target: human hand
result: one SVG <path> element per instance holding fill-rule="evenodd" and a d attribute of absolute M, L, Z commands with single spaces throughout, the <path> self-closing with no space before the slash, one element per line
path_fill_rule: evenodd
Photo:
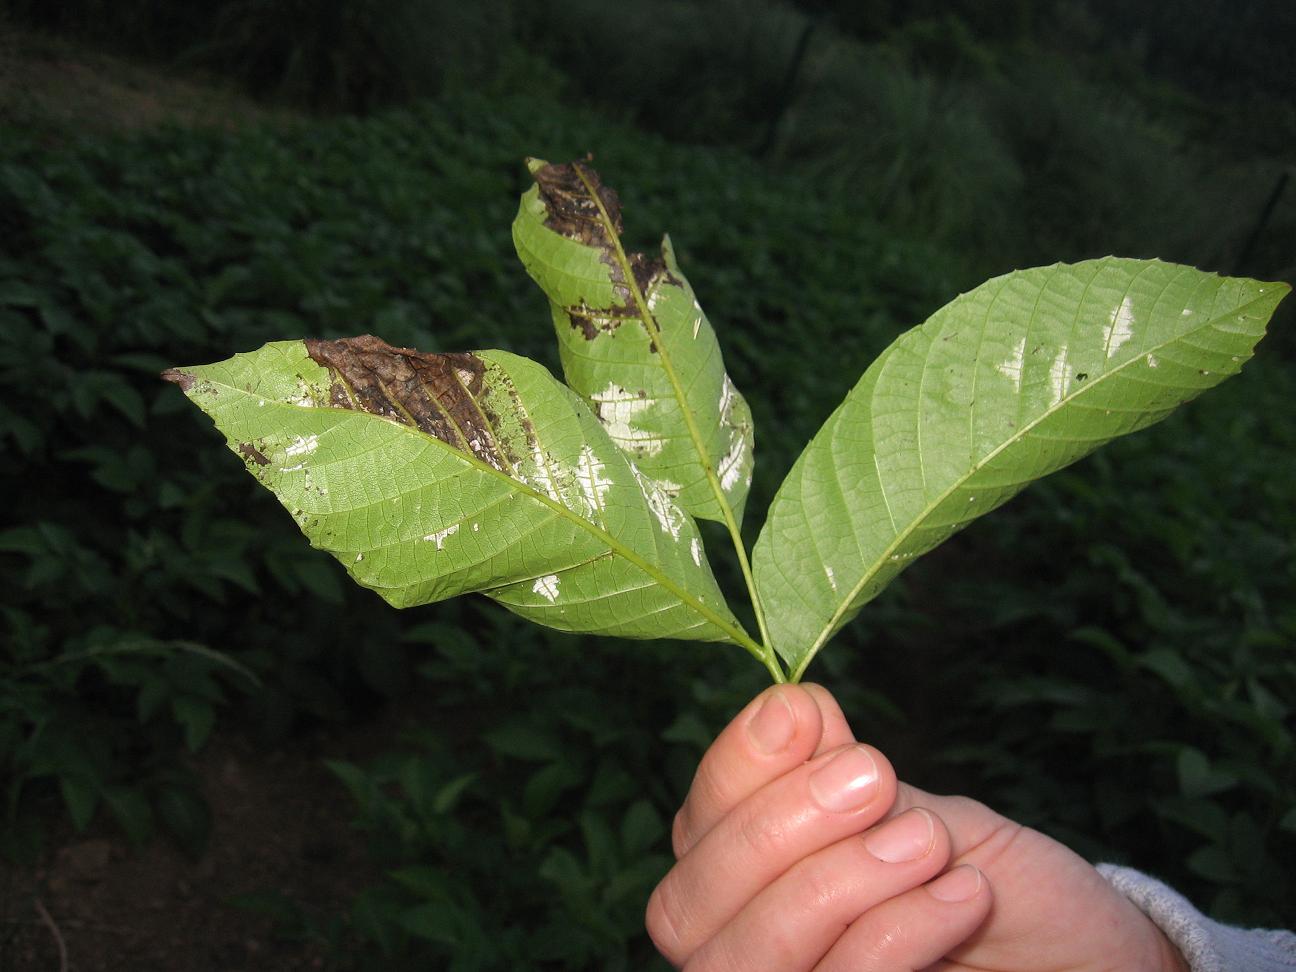
<path fill-rule="evenodd" d="M 763 692 L 734 719 L 705 754 L 672 830 L 677 863 L 653 893 L 647 908 L 647 929 L 662 954 L 689 972 L 832 972 L 935 968 L 945 971 L 1022 972 L 1116 969 L 1185 972 L 1182 959 L 1157 928 L 1080 857 L 1055 841 L 966 798 L 935 796 L 900 783 L 887 759 L 874 748 L 856 742 L 838 704 L 823 687 L 782 685 Z"/>

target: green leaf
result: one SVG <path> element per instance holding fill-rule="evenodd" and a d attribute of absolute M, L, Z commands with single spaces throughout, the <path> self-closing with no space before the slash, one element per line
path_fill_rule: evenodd
<path fill-rule="evenodd" d="M 204 699 L 193 695 L 178 695 L 171 700 L 171 711 L 177 722 L 182 727 L 186 745 L 191 753 L 196 753 L 208 738 L 215 723 L 215 711 L 212 705 Z"/>
<path fill-rule="evenodd" d="M 141 791 L 127 786 L 106 787 L 103 793 L 104 802 L 135 848 L 140 848 L 152 837 L 154 828 L 153 814 L 147 799 Z"/>
<path fill-rule="evenodd" d="M 1234 775 L 1214 768 L 1205 754 L 1192 746 L 1183 746 L 1177 758 L 1177 767 L 1180 789 L 1185 796 L 1191 798 L 1200 798 L 1216 794 L 1234 787 L 1239 783 Z"/>
<path fill-rule="evenodd" d="M 59 780 L 61 793 L 72 820 L 74 828 L 78 833 L 84 831 L 93 817 L 100 798 L 100 786 L 97 780 L 77 775 L 63 775 Z"/>
<path fill-rule="evenodd" d="M 977 517 L 1004 503 L 1028 483 L 1081 458 L 1112 438 L 1144 428 L 1241 369 L 1288 285 L 1227 278 L 1157 261 L 1107 258 L 1009 273 L 961 296 L 897 340 L 877 359 L 811 442 L 780 488 L 754 551 L 755 582 L 766 611 L 774 647 L 791 667 L 794 680 L 828 639 L 911 562 Z"/>
<path fill-rule="evenodd" d="M 549 298 L 566 382 L 589 404 L 615 442 L 642 471 L 661 482 L 684 510 L 703 519 L 740 521 L 753 470 L 753 429 L 749 407 L 726 373 L 716 336 L 689 284 L 677 266 L 669 239 L 664 237 L 659 256 L 625 252 L 621 242 L 622 223 L 619 200 L 591 168 L 580 163 L 554 165 L 531 159 L 528 164 L 537 184 L 524 194 L 513 227 L 514 243 L 523 265 Z"/>
<path fill-rule="evenodd" d="M 370 887 L 360 892 L 353 901 L 351 911 L 352 924 L 361 939 L 376 943 L 384 957 L 390 957 L 398 945 L 398 932 L 396 928 L 396 915 L 400 908 L 399 898 L 385 887 Z"/>
<path fill-rule="evenodd" d="M 753 646 L 727 609 L 704 556 L 696 525 L 659 485 L 636 470 L 581 401 L 537 363 L 499 350 L 439 355 L 392 348 L 375 337 L 335 341 L 279 342 L 216 364 L 166 372 L 212 418 L 251 473 L 278 497 L 314 545 L 337 556 L 355 580 L 401 608 L 470 592 L 482 592 L 524 617 L 561 629 L 635 637 L 728 640 Z"/>

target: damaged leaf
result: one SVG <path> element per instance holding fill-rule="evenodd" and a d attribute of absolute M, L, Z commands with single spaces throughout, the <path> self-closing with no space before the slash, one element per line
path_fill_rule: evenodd
<path fill-rule="evenodd" d="M 614 441 L 642 471 L 656 479 L 692 514 L 705 519 L 740 522 L 753 471 L 753 428 L 747 404 L 726 373 L 716 336 L 692 290 L 676 264 L 669 239 L 664 238 L 659 256 L 625 252 L 621 244 L 622 218 L 617 193 L 602 184 L 594 170 L 580 162 L 556 166 L 532 159 L 529 165 L 536 184 L 524 194 L 513 227 L 514 244 L 524 266 L 549 299 L 566 382 L 587 401 Z"/>
<path fill-rule="evenodd" d="M 1148 426 L 1238 371 L 1249 356 L 1288 286 L 1220 276 L 1161 262 L 1110 258 L 1009 273 L 961 296 L 895 342 L 877 359 L 804 451 L 775 497 L 753 554 L 756 588 L 769 616 L 772 643 L 797 679 L 828 638 L 912 561 L 982 514 L 1002 504 L 1034 480 L 1077 460 L 1112 439 Z"/>
<path fill-rule="evenodd" d="M 212 418 L 251 473 L 278 497 L 314 545 L 334 554 L 355 580 L 401 608 L 471 592 L 481 592 L 521 615 L 558 629 L 626 636 L 740 641 L 746 638 L 725 605 L 703 554 L 695 523 L 660 486 L 636 470 L 581 401 L 538 364 L 500 350 L 435 355 L 393 347 L 367 336 L 336 341 L 282 341 L 213 365 L 173 370 L 166 375 Z"/>
<path fill-rule="evenodd" d="M 512 233 L 518 256 L 548 297 L 568 388 L 538 364 L 502 351 L 427 353 L 391 347 L 374 337 L 276 343 L 220 363 L 165 374 L 214 419 L 249 472 L 276 494 L 314 544 L 334 554 L 355 579 L 399 607 L 422 604 L 469 592 L 482 592 L 519 614 L 558 629 L 641 638 L 669 637 L 738 643 L 764 664 L 776 681 L 798 680 L 825 643 L 910 562 L 1038 478 L 1075 461 L 1113 438 L 1146 427 L 1241 369 L 1289 286 L 1219 276 L 1156 261 L 1109 258 L 1009 273 L 961 296 L 886 348 L 809 444 L 778 491 L 749 562 L 739 525 L 753 470 L 751 414 L 725 370 L 715 335 L 665 240 L 656 256 L 625 252 L 619 199 L 588 165 L 530 161 L 535 185 L 523 195 Z M 761 638 L 748 635 L 727 608 L 705 557 L 694 516 L 725 523 Z"/>

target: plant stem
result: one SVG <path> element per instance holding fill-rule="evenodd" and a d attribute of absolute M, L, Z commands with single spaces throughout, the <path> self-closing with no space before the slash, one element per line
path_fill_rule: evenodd
<path fill-rule="evenodd" d="M 656 346 L 661 364 L 670 382 L 691 440 L 711 489 L 716 498 L 737 557 L 760 633 L 761 643 L 755 646 L 743 643 L 769 670 L 777 684 L 788 680 L 772 648 L 762 604 L 756 590 L 749 561 L 734 512 L 724 492 L 683 389 L 658 325 L 636 280 L 616 228 L 596 190 L 578 164 L 575 169 L 589 197 L 597 208 L 612 245 L 627 290 L 635 303 L 644 326 Z"/>

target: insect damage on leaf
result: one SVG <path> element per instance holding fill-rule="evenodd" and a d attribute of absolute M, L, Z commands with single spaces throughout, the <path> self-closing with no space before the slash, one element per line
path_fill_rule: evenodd
<path fill-rule="evenodd" d="M 523 194 L 513 228 L 515 246 L 526 269 L 548 297 L 564 373 L 569 386 L 587 402 L 614 441 L 646 474 L 670 487 L 681 508 L 698 517 L 738 525 L 751 479 L 753 439 L 749 410 L 726 373 L 716 336 L 677 262 L 668 236 L 651 257 L 628 252 L 622 247 L 622 206 L 587 163 L 552 164 L 531 158 L 527 164 L 536 184 Z"/>
<path fill-rule="evenodd" d="M 472 353 L 428 353 L 406 348 L 395 348 L 373 335 L 329 341 L 308 338 L 304 343 L 310 358 L 331 372 L 330 403 L 333 407 L 361 410 L 410 425 L 466 453 L 470 453 L 500 471 L 511 470 L 517 461 L 507 454 L 493 432 L 499 422 L 483 407 L 485 364 Z"/>
<path fill-rule="evenodd" d="M 170 368 L 163 371 L 161 374 L 162 379 L 175 384 L 180 388 L 182 392 L 188 393 L 194 384 L 194 377 L 190 374 L 179 369 L 174 368 Z"/>
<path fill-rule="evenodd" d="M 264 466 L 269 465 L 269 459 L 258 449 L 251 443 L 244 442 L 238 445 L 237 452 L 246 459 L 255 463 L 260 466 Z"/>
<path fill-rule="evenodd" d="M 546 164 L 532 172 L 547 213 L 544 225 L 567 238 L 601 250 L 620 301 L 619 307 L 594 310 L 584 306 L 569 310 L 573 326 L 580 328 L 587 339 L 594 340 L 599 330 L 614 329 L 623 317 L 636 319 L 640 316 L 616 253 L 623 230 L 620 201 L 615 191 L 604 185 L 593 169 L 579 162 L 561 164 Z M 671 277 L 660 254 L 651 256 L 636 252 L 624 254 L 639 294 L 647 294 L 658 276 Z"/>

